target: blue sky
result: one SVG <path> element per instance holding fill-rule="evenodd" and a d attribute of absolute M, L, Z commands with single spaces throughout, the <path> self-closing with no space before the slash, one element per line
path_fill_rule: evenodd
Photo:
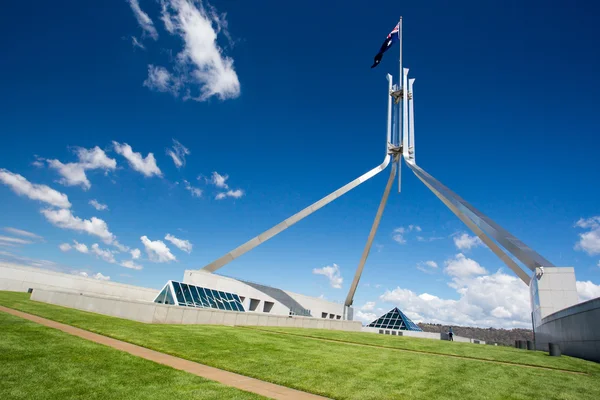
<path fill-rule="evenodd" d="M 416 138 L 421 166 L 558 266 L 575 266 L 581 299 L 600 296 L 600 219 L 597 150 L 600 144 L 597 109 L 599 55 L 596 42 L 598 6 L 561 1 L 380 3 L 367 9 L 362 2 L 260 2 L 260 6 L 238 1 L 191 2 L 187 0 L 131 0 L 94 8 L 82 2 L 9 4 L 0 17 L 0 98 L 2 145 L 0 149 L 0 258 L 7 261 L 105 277 L 115 281 L 158 288 L 168 279 L 181 279 L 184 269 L 198 269 L 380 163 L 384 153 L 387 71 L 397 75 L 397 46 L 390 50 L 376 69 L 369 68 L 382 42 L 402 14 L 404 18 L 404 60 L 415 82 Z M 467 229 L 404 167 L 402 194 L 392 194 L 354 302 L 364 321 L 398 304 L 414 320 L 485 326 L 528 326 L 528 290 L 491 252 L 463 234 Z M 344 300 L 388 176 L 385 172 L 275 238 L 223 268 L 222 273 L 337 301 Z M 179 150 L 179 167 L 167 152 Z M 109 208 L 101 211 L 89 204 L 93 200 Z"/>

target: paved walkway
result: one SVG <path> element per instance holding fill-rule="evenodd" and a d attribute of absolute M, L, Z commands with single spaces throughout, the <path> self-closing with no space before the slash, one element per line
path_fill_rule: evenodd
<path fill-rule="evenodd" d="M 66 333 L 123 351 L 133 355 L 205 378 L 226 385 L 274 399 L 314 400 L 327 398 L 297 390 L 222 370 L 155 351 L 139 346 L 97 334 L 71 326 L 1 306 L 0 311 L 32 321 L 42 325 L 60 330 Z"/>

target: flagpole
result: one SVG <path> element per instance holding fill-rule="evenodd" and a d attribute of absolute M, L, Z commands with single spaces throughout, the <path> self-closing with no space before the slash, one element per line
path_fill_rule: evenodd
<path fill-rule="evenodd" d="M 401 15 L 398 23 L 399 31 L 398 29 L 399 52 L 399 75 L 398 91 L 403 89 L 402 85 L 404 73 L 402 63 L 402 17 Z M 402 109 L 403 103 L 405 99 L 402 97 L 398 105 L 398 116 L 397 120 L 398 132 L 398 146 L 401 145 L 403 140 L 402 135 L 402 126 L 404 122 L 402 116 Z M 401 156 L 398 161 L 398 192 L 401 192 Z"/>

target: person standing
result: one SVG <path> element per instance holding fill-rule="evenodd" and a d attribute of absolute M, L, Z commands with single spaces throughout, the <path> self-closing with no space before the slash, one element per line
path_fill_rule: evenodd
<path fill-rule="evenodd" d="M 449 334 L 449 340 L 452 341 L 453 341 L 453 332 L 452 327 L 449 327 L 448 336 Z"/>

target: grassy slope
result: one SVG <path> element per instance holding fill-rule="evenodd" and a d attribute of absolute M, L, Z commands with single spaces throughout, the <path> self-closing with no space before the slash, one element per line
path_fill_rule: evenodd
<path fill-rule="evenodd" d="M 257 399 L 261 397 L 235 389 L 179 371 L 49 328 L 0 312 L 0 399 L 149 399 L 171 399 L 175 398 L 198 399 Z"/>
<path fill-rule="evenodd" d="M 157 350 L 227 370 L 330 397 L 363 399 L 404 398 L 428 399 L 435 398 L 488 399 L 508 398 L 521 399 L 600 399 L 600 374 L 594 364 L 579 360 L 575 362 L 582 370 L 596 371 L 585 376 L 555 371 L 549 371 L 440 356 L 413 353 L 321 341 L 289 335 L 273 334 L 246 328 L 190 325 L 150 325 L 29 301 L 26 294 L 0 292 L 0 304 Z M 486 347 L 492 354 L 496 348 Z M 439 342 L 449 346 L 457 344 Z"/>
<path fill-rule="evenodd" d="M 476 345 L 468 343 L 451 342 L 427 339 L 391 336 L 357 332 L 334 331 L 318 329 L 305 329 L 274 327 L 256 327 L 260 330 L 285 333 L 310 337 L 319 338 L 384 347 L 388 348 L 421 351 L 431 353 L 452 355 L 487 360 L 516 363 L 527 365 L 538 366 L 590 373 L 596 373 L 600 375 L 600 364 L 585 361 L 571 357 L 550 357 L 546 352 L 520 350 L 515 348 L 500 346 Z"/>

